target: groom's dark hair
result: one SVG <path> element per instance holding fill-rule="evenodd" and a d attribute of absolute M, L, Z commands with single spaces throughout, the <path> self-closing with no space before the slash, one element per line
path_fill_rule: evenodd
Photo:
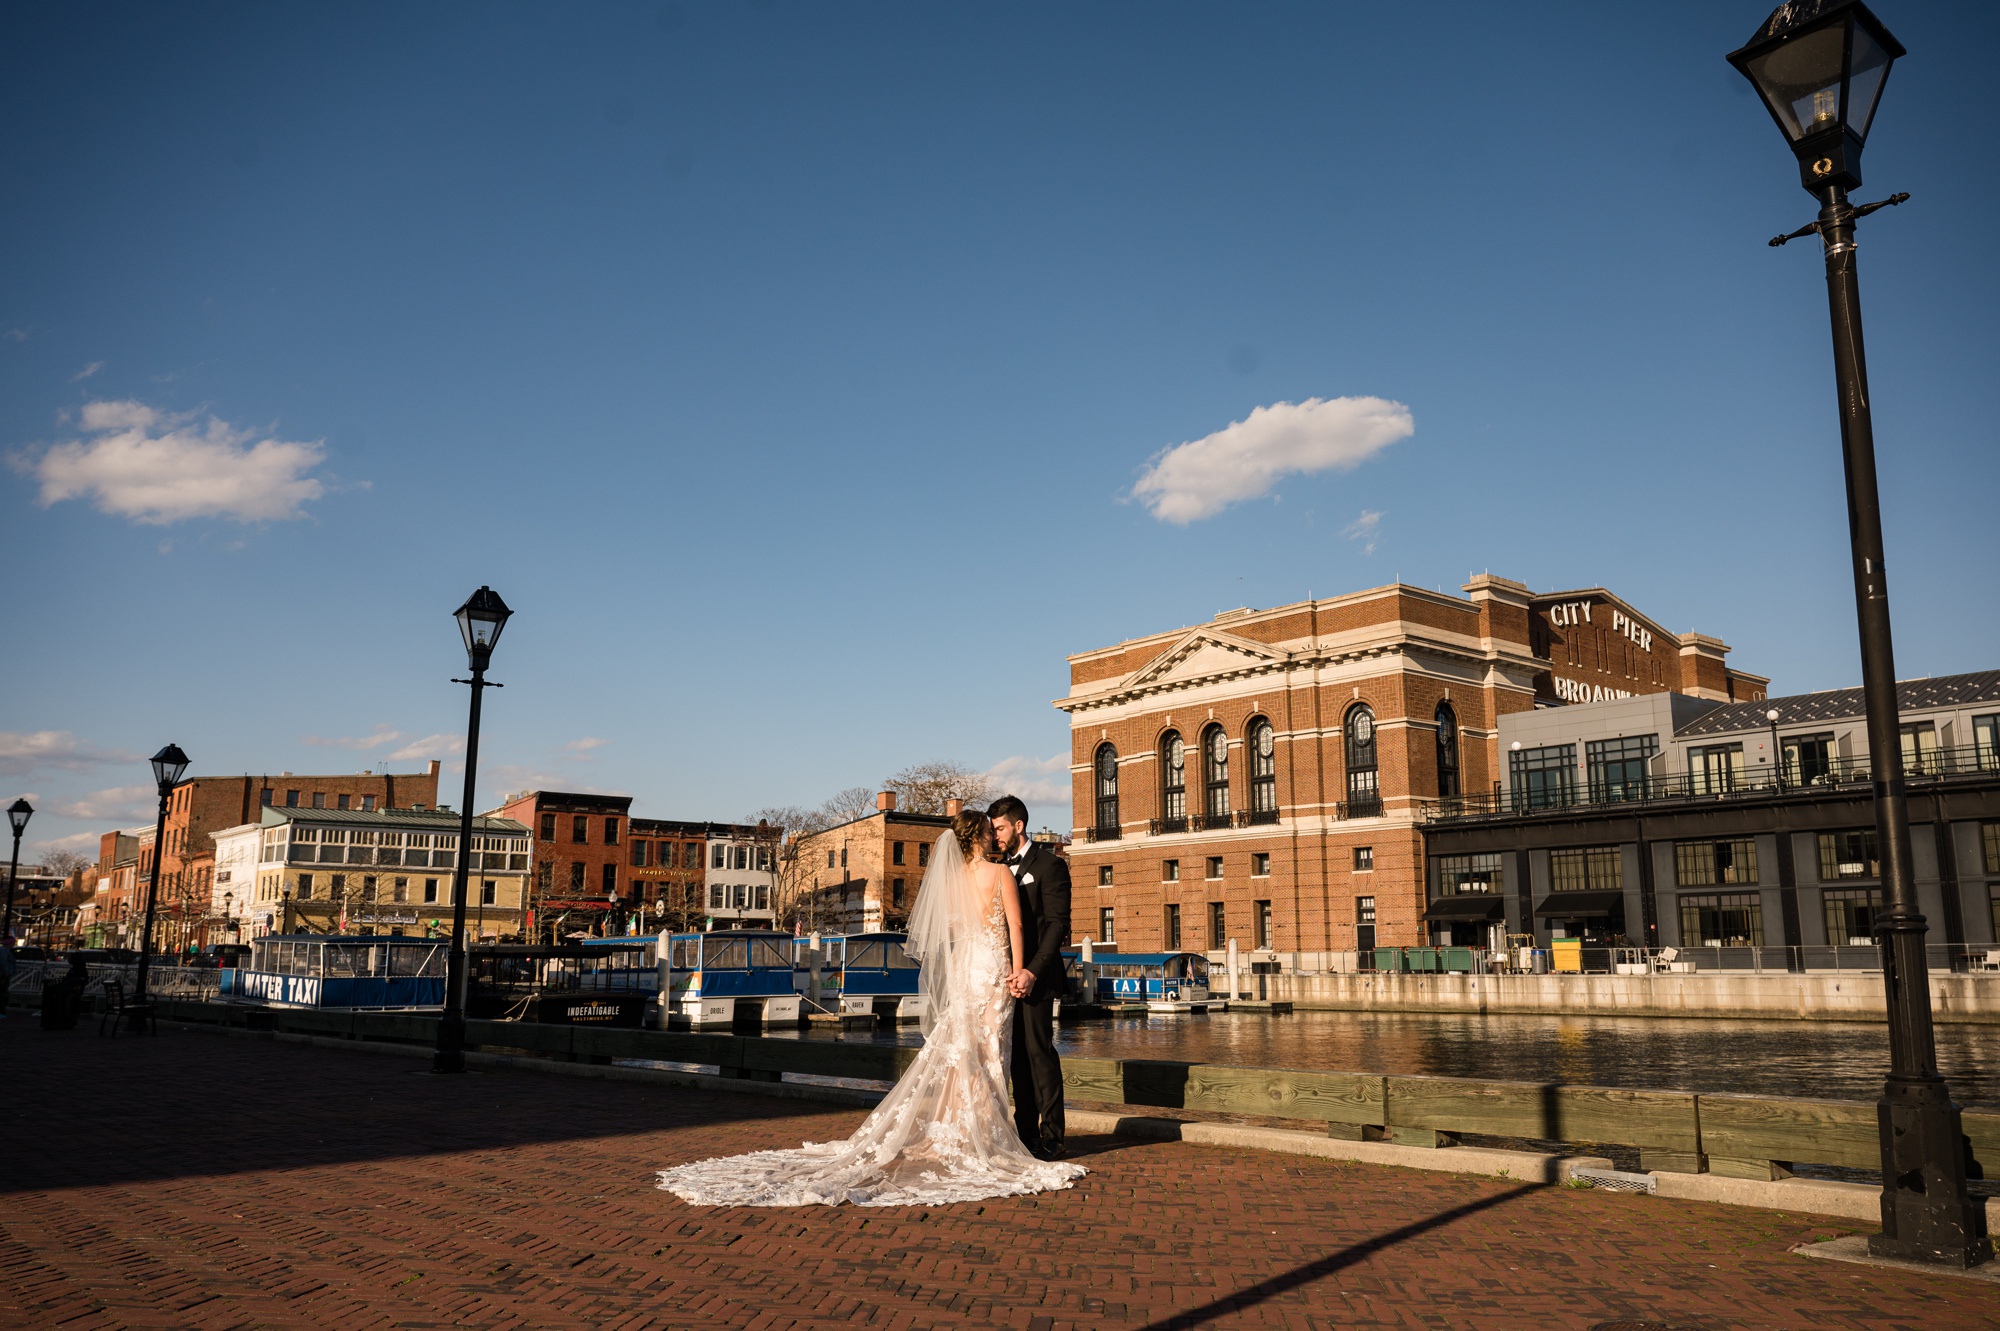
<path fill-rule="evenodd" d="M 1025 826 L 1028 821 L 1028 809 L 1024 802 L 1010 793 L 991 803 L 987 812 L 988 818 L 996 821 L 1002 818 L 1010 819 Z"/>

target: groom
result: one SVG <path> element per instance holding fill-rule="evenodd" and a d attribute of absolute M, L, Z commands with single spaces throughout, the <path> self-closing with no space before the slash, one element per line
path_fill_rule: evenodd
<path fill-rule="evenodd" d="M 1028 809 L 1020 798 L 1008 794 L 993 803 L 988 811 L 997 848 L 1020 887 L 1025 965 L 1009 977 L 1008 988 L 1016 1000 L 1013 1016 L 1011 1072 L 1016 1126 L 1023 1143 L 1041 1160 L 1057 1160 L 1066 1155 L 1063 1080 L 1054 1042 L 1054 1007 L 1064 988 L 1065 972 L 1061 949 L 1068 942 L 1070 929 L 1070 880 L 1067 862 L 1048 847 L 1027 838 Z"/>

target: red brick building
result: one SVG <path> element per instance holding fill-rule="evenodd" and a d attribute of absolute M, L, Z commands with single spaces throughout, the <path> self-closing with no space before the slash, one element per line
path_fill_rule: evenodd
<path fill-rule="evenodd" d="M 490 814 L 516 820 L 532 829 L 534 852 L 528 931 L 534 937 L 555 916 L 570 916 L 562 931 L 597 931 L 607 913 L 621 917 L 640 901 L 627 867 L 630 797 L 540 790 L 519 792 Z"/>
<path fill-rule="evenodd" d="M 1056 705 L 1072 719 L 1074 933 L 1141 950 L 1168 948 L 1220 952 L 1232 938 L 1282 964 L 1320 970 L 1375 944 L 1418 944 L 1426 898 L 1421 821 L 1441 803 L 1499 783 L 1498 718 L 1507 712 L 1667 690 L 1726 701 L 1762 699 L 1767 680 L 1729 668 L 1725 643 L 1699 634 L 1675 635 L 1603 588 L 1546 594 L 1489 574 L 1472 580 L 1461 597 L 1399 584 L 1271 609 L 1226 611 L 1211 622 L 1070 656 L 1071 694 Z"/>

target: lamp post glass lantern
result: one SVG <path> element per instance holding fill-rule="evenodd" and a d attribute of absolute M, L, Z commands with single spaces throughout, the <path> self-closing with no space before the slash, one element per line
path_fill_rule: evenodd
<path fill-rule="evenodd" d="M 483 689 L 498 686 L 483 678 L 494 648 L 512 612 L 498 594 L 483 584 L 454 614 L 465 646 L 471 679 L 453 681 L 471 686 L 467 734 L 465 773 L 457 852 L 454 863 L 453 926 L 448 954 L 445 1002 L 439 1025 L 432 1070 L 451 1073 L 464 1072 L 465 1000 L 468 980 L 464 937 L 469 873 L 472 853 L 478 746 Z"/>
<path fill-rule="evenodd" d="M 161 871 L 165 850 L 165 821 L 172 792 L 190 764 L 187 755 L 171 742 L 153 756 L 150 763 L 155 778 L 158 797 L 158 808 L 151 864 L 145 900 L 140 950 L 135 979 L 130 1028 L 136 1034 L 144 1029 L 145 1017 L 144 1007 L 149 977 L 153 929 Z"/>
<path fill-rule="evenodd" d="M 1901 747 L 1890 614 L 1856 262 L 1855 222 L 1884 204 L 1851 206 L 1846 190 L 1861 184 L 1860 159 L 1890 67 L 1906 50 L 1860 0 L 1792 0 L 1772 12 L 1744 47 L 1726 57 L 1752 83 L 1798 160 L 1802 184 L 1822 205 L 1816 222 L 1771 244 L 1817 232 L 1824 251 L 1851 539 L 1851 556 L 1884 903 L 1874 929 L 1881 949 L 1891 1062 L 1877 1110 L 1882 1165 L 1881 1230 L 1868 1243 L 1876 1255 L 1967 1268 L 1992 1258 L 1982 1202 L 1967 1195 L 1968 1154 L 1959 1110 L 1938 1071 L 1924 942 L 1927 925 L 1918 905 Z"/>
<path fill-rule="evenodd" d="M 19 862 L 21 841 L 34 809 L 24 797 L 20 797 L 7 809 L 12 832 L 12 855 L 8 877 L 4 911 L 4 917 L 0 917 L 0 942 L 12 945 L 12 917 Z"/>

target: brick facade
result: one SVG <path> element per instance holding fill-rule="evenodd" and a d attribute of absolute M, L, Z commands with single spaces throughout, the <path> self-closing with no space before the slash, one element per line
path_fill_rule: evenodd
<path fill-rule="evenodd" d="M 1400 584 L 1268 610 L 1227 612 L 1206 625 L 1151 636 L 1070 657 L 1072 692 L 1060 703 L 1072 726 L 1074 935 L 1100 937 L 1106 907 L 1124 950 L 1152 950 L 1171 943 L 1171 907 L 1178 907 L 1181 948 L 1219 951 L 1228 941 L 1285 954 L 1334 954 L 1372 945 L 1361 902 L 1372 898 L 1376 944 L 1421 942 L 1425 871 L 1421 825 L 1445 800 L 1493 789 L 1502 778 L 1497 726 L 1502 714 L 1601 696 L 1700 688 L 1720 700 L 1762 698 L 1765 680 L 1729 669 L 1725 643 L 1699 635 L 1674 636 L 1602 588 L 1545 594 L 1488 574 L 1470 581 L 1462 598 Z M 1171 753 L 1176 736 L 1181 743 L 1181 804 L 1172 808 Z M 1100 767 L 1115 795 L 1099 817 Z M 1210 931 L 1218 906 L 1223 929 Z"/>

